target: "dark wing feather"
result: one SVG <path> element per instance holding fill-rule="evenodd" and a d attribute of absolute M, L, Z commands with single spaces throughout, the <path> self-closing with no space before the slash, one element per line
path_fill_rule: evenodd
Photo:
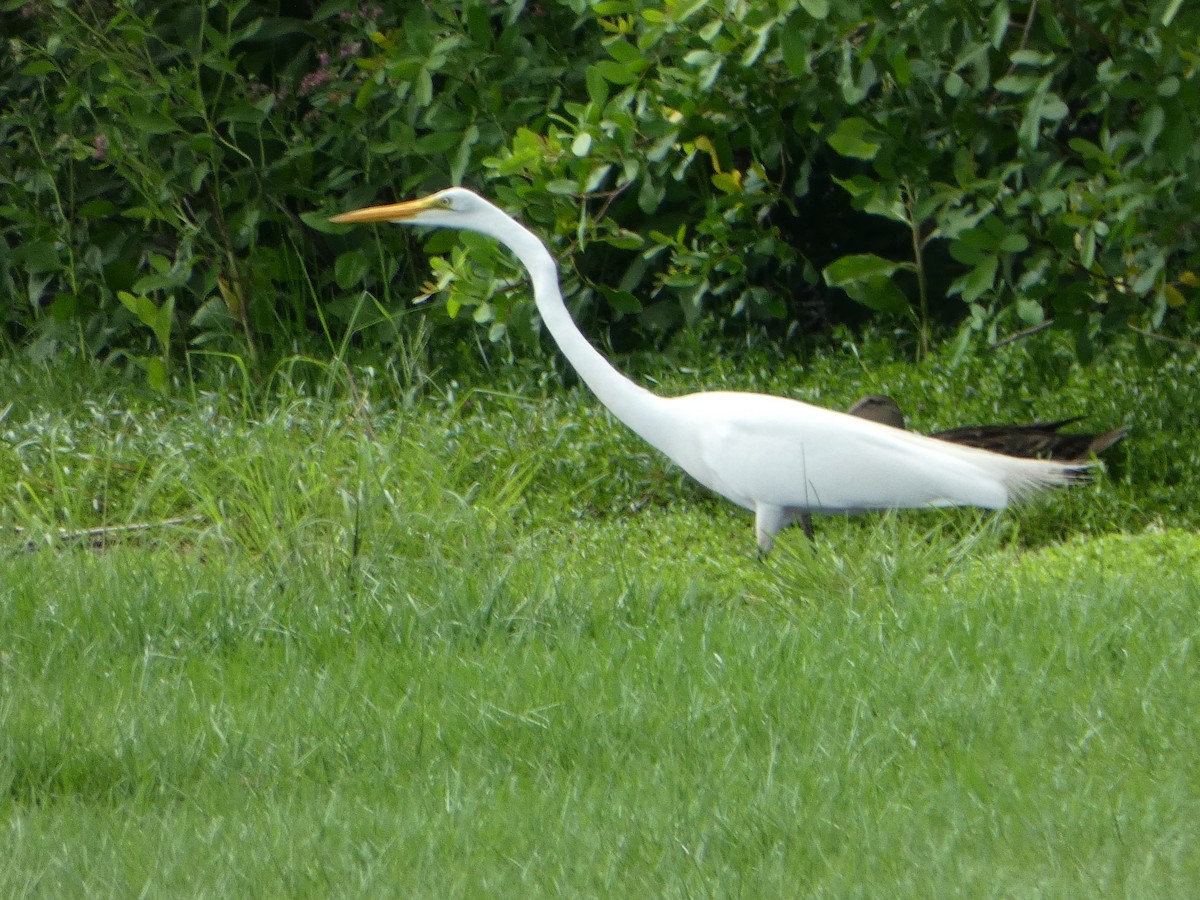
<path fill-rule="evenodd" d="M 930 435 L 939 439 L 976 447 L 1012 456 L 1049 459 L 1068 462 L 1083 460 L 1112 446 L 1127 435 L 1127 428 L 1122 427 L 1099 434 L 1088 433 L 1068 434 L 1059 433 L 1061 428 L 1080 419 L 1074 418 L 1055 422 L 1018 426 L 994 425 L 961 427 L 935 433 Z"/>

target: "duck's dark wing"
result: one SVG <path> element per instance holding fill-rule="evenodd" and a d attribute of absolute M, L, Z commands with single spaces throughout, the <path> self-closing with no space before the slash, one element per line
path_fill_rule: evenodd
<path fill-rule="evenodd" d="M 1060 429 L 1081 419 L 1077 417 L 1059 421 L 1020 426 L 998 425 L 968 426 L 938 432 L 930 435 L 939 439 L 984 449 L 1012 456 L 1070 461 L 1079 461 L 1102 452 L 1124 438 L 1128 432 L 1127 428 L 1121 427 L 1099 434 L 1090 433 L 1062 434 Z"/>

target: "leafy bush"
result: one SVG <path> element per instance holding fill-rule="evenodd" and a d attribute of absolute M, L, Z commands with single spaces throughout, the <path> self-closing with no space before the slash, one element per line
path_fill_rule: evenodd
<path fill-rule="evenodd" d="M 130 3 L 32 7 L 5 76 L 15 107 L 2 126 L 14 158 L 2 177 L 6 216 L 0 277 L 12 302 L 7 321 L 45 355 L 64 343 L 79 343 L 91 354 L 125 353 L 131 346 L 160 352 L 136 358 L 145 365 L 166 360 L 173 340 L 163 329 L 173 309 L 192 345 L 254 356 L 262 345 L 284 351 L 322 325 L 327 334 L 363 326 L 364 304 L 343 294 L 361 281 L 372 260 L 359 242 L 339 255 L 321 231 L 332 198 L 347 193 L 364 199 L 377 181 L 402 194 L 419 184 L 458 178 L 481 153 L 496 151 L 519 122 L 546 104 L 534 90 L 529 101 L 505 102 L 501 71 L 525 84 L 540 78 L 545 94 L 557 73 L 539 68 L 526 79 L 513 58 L 536 60 L 519 33 L 506 31 L 480 5 L 460 17 L 451 3 L 415 6 L 400 23 L 373 5 L 325 4 L 303 20 L 278 14 L 294 5 L 241 2 L 233 4 Z M 383 265 L 382 280 L 394 278 L 401 256 L 394 253 Z M 385 316 L 372 337 L 387 342 L 390 324 Z M 132 337 L 150 324 L 158 344 Z"/>
<path fill-rule="evenodd" d="M 1075 12 L 1006 2 L 909 5 L 807 1 L 776 5 L 593 3 L 609 57 L 587 69 L 587 100 L 564 105 L 567 116 L 540 135 L 520 135 L 493 169 L 506 180 L 514 207 L 551 204 L 558 213 L 540 216 L 561 236 L 583 235 L 626 252 L 624 266 L 593 268 L 590 250 L 575 266 L 620 312 L 639 309 L 635 294 L 657 300 L 642 315 L 670 314 L 694 322 L 705 310 L 723 319 L 742 314 L 799 320 L 796 298 L 811 294 L 817 268 L 827 283 L 882 314 L 905 314 L 927 333 L 937 287 L 966 302 L 949 312 L 996 341 L 998 334 L 1055 318 L 1074 331 L 1084 355 L 1097 328 L 1109 335 L 1131 323 L 1157 329 L 1173 307 L 1192 325 L 1200 315 L 1195 228 L 1200 150 L 1190 138 L 1200 124 L 1200 82 L 1195 78 L 1200 12 L 1172 2 L 1133 13 L 1122 3 L 1098 0 Z M 580 198 L 595 198 L 596 219 L 578 222 Z M 871 230 L 853 209 L 895 225 Z"/>
<path fill-rule="evenodd" d="M 587 0 L 428 2 L 393 8 L 336 0 L 313 6 L 246 0 L 228 5 L 89 0 L 80 4 L 6 3 L 3 14 L 10 52 L 0 62 L 5 158 L 0 167 L 0 275 L 8 332 L 43 357 L 71 345 L 89 354 L 135 360 L 161 386 L 182 349 L 272 357 L 324 339 L 332 350 L 350 339 L 385 349 L 399 336 L 406 297 L 426 297 L 435 322 L 469 315 L 493 341 L 536 341 L 531 305 L 508 255 L 482 240 L 381 228 L 374 239 L 327 224 L 329 211 L 463 182 L 479 187 L 533 225 L 564 260 L 564 294 L 578 315 L 617 323 L 624 333 L 654 333 L 714 320 L 729 330 L 771 326 L 781 336 L 870 310 L 928 339 L 932 321 L 961 321 L 991 339 L 1053 319 L 1074 331 L 1084 355 L 1097 333 L 1193 325 L 1200 314 L 1195 208 L 1200 177 L 1199 10 L 1174 0 L 1133 8 L 1114 0 L 1091 0 L 1075 7 L 999 2 L 898 5 L 876 1 L 780 0 L 772 4 Z"/>

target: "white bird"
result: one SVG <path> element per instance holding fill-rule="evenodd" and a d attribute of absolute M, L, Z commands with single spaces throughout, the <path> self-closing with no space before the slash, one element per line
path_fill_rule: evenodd
<path fill-rule="evenodd" d="M 969 506 L 1000 508 L 1031 492 L 1078 480 L 1080 466 L 1010 457 L 941 441 L 792 399 L 754 393 L 718 391 L 663 398 L 639 386 L 615 369 L 581 334 L 562 300 L 555 260 L 535 234 L 488 201 L 466 189 L 451 188 L 417 200 L 365 208 L 332 217 L 334 223 L 385 222 L 464 229 L 490 236 L 512 251 L 530 274 L 536 308 L 559 348 L 594 394 L 618 419 L 707 488 L 755 513 L 757 543 L 761 553 L 768 554 L 779 531 L 808 513 L 851 513 L 878 509 Z"/>

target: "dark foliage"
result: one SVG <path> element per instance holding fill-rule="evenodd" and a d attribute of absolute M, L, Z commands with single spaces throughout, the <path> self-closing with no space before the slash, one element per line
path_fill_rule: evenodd
<path fill-rule="evenodd" d="M 399 4 L 89 0 L 81 3 L 7 2 L 1 12 L 7 52 L 0 59 L 0 287 L 8 338 L 43 358 L 69 348 L 107 359 L 129 358 L 162 387 L 182 350 L 271 358 L 322 341 L 331 349 L 350 341 L 385 351 L 401 332 L 413 297 L 436 328 L 469 315 L 491 341 L 510 347 L 537 343 L 534 314 L 507 255 L 483 241 L 443 234 L 416 239 L 397 228 L 349 234 L 325 221 L 331 211 L 462 182 L 488 192 L 543 234 L 563 259 L 564 292 L 579 316 L 613 326 L 626 346 L 700 322 L 781 339 L 874 315 L 910 331 L 921 348 L 939 320 L 992 340 L 1050 320 L 1073 331 L 1083 359 L 1101 338 L 1129 328 L 1185 331 L 1200 317 L 1200 253 L 1194 214 L 1200 206 L 1200 8 L 1173 0 L 1133 5 L 1118 0 L 1054 3 L 781 0 L 776 4 L 572 0 Z"/>

